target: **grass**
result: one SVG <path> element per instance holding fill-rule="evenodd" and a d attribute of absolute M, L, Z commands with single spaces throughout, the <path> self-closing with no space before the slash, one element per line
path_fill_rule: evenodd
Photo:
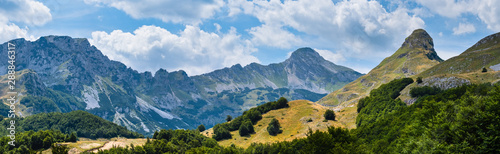
<path fill-rule="evenodd" d="M 75 153 L 79 153 L 95 149 L 104 149 L 102 148 L 108 149 L 114 145 L 117 146 L 125 147 L 126 146 L 130 146 L 131 143 L 135 146 L 139 145 L 143 145 L 146 143 L 146 139 L 142 138 L 138 139 L 116 138 L 106 139 L 99 139 L 93 140 L 85 138 L 78 138 L 80 139 L 76 143 L 70 142 L 59 143 L 59 144 L 66 145 L 70 148 L 70 154 Z M 52 153 L 51 149 L 49 149 L 44 151 L 41 153 L 45 153 L 49 154 Z M 96 152 L 98 151 L 93 151 Z"/>
<path fill-rule="evenodd" d="M 392 56 L 386 58 L 376 67 L 367 74 L 348 84 L 341 89 L 335 91 L 318 101 L 319 104 L 332 105 L 336 106 L 341 105 L 345 107 L 354 104 L 356 104 L 358 99 L 367 96 L 371 90 L 377 88 L 383 84 L 391 81 L 394 79 L 405 77 L 411 77 L 424 71 L 440 63 L 436 60 L 431 60 L 425 55 L 431 51 L 420 49 L 422 48 L 413 49 L 409 49 L 405 47 L 402 47 L 395 52 Z M 402 54 L 407 54 L 403 57 L 398 57 Z"/>
<path fill-rule="evenodd" d="M 233 144 L 240 147 L 246 148 L 253 143 L 269 143 L 281 141 L 290 141 L 294 139 L 306 137 L 306 134 L 309 129 L 316 130 L 326 131 L 329 126 L 340 127 L 346 128 L 342 123 L 350 124 L 345 120 L 352 118 L 352 115 L 347 112 L 343 113 L 336 113 L 338 121 L 331 121 L 323 122 L 324 118 L 323 115 L 328 108 L 306 100 L 289 101 L 290 107 L 282 109 L 274 110 L 262 115 L 263 119 L 258 122 L 254 126 L 256 133 L 249 136 L 240 136 L 238 131 L 231 132 L 233 138 L 231 139 L 219 141 L 219 144 L 223 146 L 229 146 Z M 280 122 L 282 133 L 275 136 L 268 135 L 267 127 L 273 117 L 275 118 Z M 213 131 L 210 129 L 201 133 L 209 137 L 211 137 Z M 313 121 L 308 122 L 309 118 Z"/>

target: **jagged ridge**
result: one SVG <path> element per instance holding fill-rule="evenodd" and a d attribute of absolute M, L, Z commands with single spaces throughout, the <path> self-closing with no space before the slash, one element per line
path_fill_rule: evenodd
<path fill-rule="evenodd" d="M 160 128 L 193 128 L 202 123 L 209 127 L 214 124 L 221 122 L 226 115 L 236 115 L 247 109 L 263 102 L 273 101 L 282 96 L 292 99 L 307 99 L 315 101 L 325 95 L 320 93 L 326 93 L 337 89 L 360 76 L 361 74 L 343 66 L 338 66 L 325 60 L 316 52 L 308 47 L 297 50 L 287 61 L 266 66 L 254 63 L 244 67 L 236 65 L 206 74 L 190 77 L 183 70 L 171 72 L 161 69 L 154 73 L 148 72 L 140 73 L 119 62 L 110 60 L 85 39 L 75 39 L 65 36 L 47 36 L 33 42 L 22 39 L 11 40 L 16 44 L 17 57 L 16 63 L 19 74 L 21 89 L 24 96 L 29 95 L 45 98 L 52 99 L 59 94 L 68 94 L 78 103 L 57 102 L 55 108 L 41 111 L 57 111 L 68 112 L 72 110 L 84 110 L 108 120 L 144 134 L 150 133 Z M 24 115 L 30 115 L 35 107 L 20 107 Z M 0 75 L 6 74 L 6 64 L 0 64 Z M 6 55 L 7 49 L 5 43 L 0 45 L 1 53 Z M 6 88 L 8 84 L 1 82 L 0 89 Z M 1 57 L 5 62 L 7 57 Z M 66 106 L 56 106 L 64 103 Z"/>

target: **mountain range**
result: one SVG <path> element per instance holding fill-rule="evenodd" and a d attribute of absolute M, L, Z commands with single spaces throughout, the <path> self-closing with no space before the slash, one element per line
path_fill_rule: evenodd
<path fill-rule="evenodd" d="M 283 62 L 269 65 L 262 65 L 253 63 L 243 67 L 239 64 L 197 76 L 188 76 L 183 70 L 170 72 L 161 69 L 154 73 L 148 72 L 138 72 L 119 62 L 111 60 L 83 38 L 73 38 L 66 36 L 44 36 L 35 41 L 28 41 L 24 39 L 16 39 L 9 42 L 16 45 L 16 66 L 20 103 L 19 108 L 23 116 L 45 112 L 69 112 L 75 110 L 85 110 L 100 117 L 144 134 L 150 134 L 159 129 L 193 129 L 201 123 L 209 127 L 222 121 L 228 115 L 238 115 L 250 108 L 262 103 L 275 100 L 283 96 L 293 100 L 302 99 L 317 101 L 328 93 L 337 89 L 363 75 L 349 68 L 337 65 L 326 60 L 311 48 L 301 48 L 293 52 L 289 58 Z M 0 68 L 1 81 L 0 86 L 2 97 L 7 91 L 7 63 L 1 63 Z M 7 42 L 0 46 L 2 55 L 7 55 Z M 7 57 L 3 56 L 0 60 L 7 61 Z"/>
<path fill-rule="evenodd" d="M 246 66 L 236 65 L 200 75 L 190 76 L 181 70 L 172 72 L 162 69 L 155 72 L 138 72 L 119 62 L 111 60 L 83 38 L 73 38 L 66 36 L 44 36 L 35 41 L 28 41 L 24 39 L 16 39 L 9 42 L 16 44 L 16 68 L 20 101 L 19 106 L 22 116 L 46 112 L 69 112 L 75 110 L 84 110 L 132 130 L 145 134 L 150 134 L 159 129 L 191 129 L 201 124 L 210 127 L 223 121 L 227 115 L 237 116 L 249 109 L 265 102 L 274 101 L 281 97 L 285 97 L 291 100 L 306 99 L 330 107 L 336 107 L 341 113 L 345 107 L 354 107 L 359 99 L 369 95 L 370 91 L 395 79 L 407 77 L 415 78 L 422 77 L 423 83 L 412 83 L 402 90 L 399 98 L 408 104 L 417 100 L 408 96 L 411 88 L 425 86 L 434 86 L 446 89 L 472 83 L 498 82 L 500 78 L 500 32 L 484 38 L 461 54 L 444 61 L 436 53 L 432 38 L 424 29 L 417 29 L 407 37 L 399 49 L 392 55 L 386 58 L 366 75 L 346 67 L 337 65 L 326 60 L 311 48 L 301 48 L 294 51 L 288 59 L 279 63 L 264 65 L 253 63 Z M 1 93 L 0 114 L 6 115 L 8 108 L 6 104 L 7 80 L 7 63 L 1 63 L 0 68 L 0 85 Z M 7 55 L 7 42 L 0 45 L 2 55 Z M 348 119 L 355 119 L 357 113 L 349 112 Z M 7 61 L 8 57 L 2 56 L 0 60 Z"/>

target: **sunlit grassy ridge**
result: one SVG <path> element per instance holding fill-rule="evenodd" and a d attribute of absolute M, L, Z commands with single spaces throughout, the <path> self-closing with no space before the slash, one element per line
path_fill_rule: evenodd
<path fill-rule="evenodd" d="M 241 137 L 237 131 L 231 131 L 232 139 L 230 139 L 219 141 L 219 144 L 223 146 L 229 146 L 233 144 L 237 146 L 245 148 L 249 146 L 253 143 L 271 143 L 281 141 L 290 141 L 297 138 L 302 138 L 306 137 L 306 134 L 309 129 L 316 130 L 327 131 L 328 126 L 341 127 L 345 128 L 344 124 L 348 124 L 348 119 L 353 118 L 350 112 L 356 112 L 356 110 L 346 109 L 340 113 L 336 112 L 337 118 L 336 116 L 337 121 L 331 121 L 323 122 L 324 118 L 323 115 L 328 108 L 306 100 L 289 101 L 289 106 L 290 107 L 276 110 L 272 110 L 262 115 L 263 118 L 254 125 L 254 128 L 256 133 L 249 136 L 245 136 Z M 272 118 L 278 119 L 282 128 L 283 132 L 275 136 L 270 136 L 266 129 Z M 214 130 L 210 129 L 201 133 L 211 138 L 213 131 Z M 309 118 L 313 121 L 308 122 Z"/>
<path fill-rule="evenodd" d="M 500 33 L 496 33 L 485 38 L 479 41 L 474 45 L 461 54 L 457 56 L 451 58 L 442 63 L 431 68 L 421 73 L 420 76 L 424 77 L 428 77 L 437 75 L 452 74 L 462 74 L 458 77 L 470 78 L 468 79 L 475 80 L 472 78 L 476 78 L 476 75 L 482 71 L 482 68 L 486 68 L 488 72 L 494 71 L 495 70 L 489 67 L 500 64 Z"/>

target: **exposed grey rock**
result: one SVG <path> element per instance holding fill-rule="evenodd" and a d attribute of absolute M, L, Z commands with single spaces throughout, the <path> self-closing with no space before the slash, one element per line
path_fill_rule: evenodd
<path fill-rule="evenodd" d="M 490 69 L 493 69 L 495 71 L 500 71 L 500 63 L 492 66 L 490 66 Z"/>
<path fill-rule="evenodd" d="M 431 78 L 427 78 L 423 79 L 423 81 L 421 85 L 424 86 L 437 87 L 443 90 L 453 88 L 464 85 L 464 84 L 468 85 L 472 83 L 468 80 L 460 78 L 454 77 L 440 77 L 442 78 L 436 77 L 429 77 Z"/>

